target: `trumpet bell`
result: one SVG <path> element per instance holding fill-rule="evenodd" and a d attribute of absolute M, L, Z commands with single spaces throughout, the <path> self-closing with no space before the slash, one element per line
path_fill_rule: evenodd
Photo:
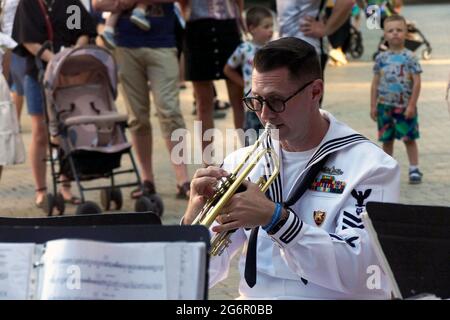
<path fill-rule="evenodd" d="M 262 158 L 267 155 L 272 160 L 273 170 L 269 177 L 259 177 L 257 184 L 261 191 L 265 192 L 279 174 L 279 158 L 273 149 L 268 147 L 263 147 L 262 141 L 267 137 L 271 135 L 272 126 L 267 124 L 265 130 L 246 155 L 229 176 L 220 180 L 216 191 L 212 197 L 208 199 L 197 217 L 192 224 L 199 224 L 204 226 L 210 228 L 213 223 L 221 212 L 223 208 L 235 194 L 243 190 L 243 183 L 248 177 Z M 221 255 L 231 242 L 230 237 L 235 230 L 217 233 L 212 237 L 210 253 L 212 256 Z"/>

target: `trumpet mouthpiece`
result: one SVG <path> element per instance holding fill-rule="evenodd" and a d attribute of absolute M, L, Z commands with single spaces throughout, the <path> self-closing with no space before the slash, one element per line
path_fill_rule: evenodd
<path fill-rule="evenodd" d="M 268 129 L 273 129 L 271 130 L 276 129 L 276 126 L 268 122 L 269 123 L 266 123 L 265 127 L 266 131 Z"/>

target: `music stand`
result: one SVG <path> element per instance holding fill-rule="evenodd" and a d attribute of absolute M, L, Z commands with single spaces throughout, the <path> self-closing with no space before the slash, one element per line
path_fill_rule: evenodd
<path fill-rule="evenodd" d="M 163 226 L 159 225 L 144 224 L 136 225 L 131 224 L 123 225 L 115 223 L 90 225 L 85 223 L 87 220 L 80 215 L 68 220 L 72 224 L 63 224 L 59 222 L 59 225 L 36 225 L 30 224 L 31 219 L 26 223 L 18 224 L 13 218 L 2 218 L 3 222 L 7 220 L 16 222 L 10 225 L 0 224 L 0 242 L 7 243 L 35 243 L 42 244 L 48 241 L 60 239 L 81 239 L 113 242 L 204 242 L 206 247 L 205 254 L 205 265 L 202 266 L 202 271 L 205 276 L 202 280 L 204 284 L 203 299 L 207 300 L 208 286 L 209 249 L 210 243 L 210 235 L 208 229 L 203 226 L 197 225 L 182 226 L 174 225 Z M 107 221 L 99 217 L 105 214 L 102 214 L 92 219 Z M 83 224 L 76 221 L 79 217 Z M 47 218 L 38 218 L 45 222 Z"/>
<path fill-rule="evenodd" d="M 392 285 L 394 298 L 413 298 L 421 294 L 433 294 L 442 299 L 450 298 L 450 207 L 408 205 L 370 202 L 366 205 L 366 211 L 362 215 L 363 222 L 374 244 L 377 255 L 382 267 L 390 279 Z"/>

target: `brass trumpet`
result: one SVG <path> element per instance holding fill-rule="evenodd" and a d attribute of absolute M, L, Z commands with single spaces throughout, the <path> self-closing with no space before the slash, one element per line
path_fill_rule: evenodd
<path fill-rule="evenodd" d="M 266 192 L 271 183 L 275 180 L 279 173 L 279 158 L 273 149 L 264 147 L 258 151 L 259 148 L 266 137 L 270 136 L 273 125 L 267 124 L 264 131 L 246 155 L 243 160 L 233 171 L 229 176 L 225 177 L 220 180 L 213 196 L 208 199 L 200 212 L 192 224 L 196 224 L 203 225 L 209 229 L 226 204 L 236 192 L 239 192 L 243 182 L 248 176 L 262 157 L 267 154 L 271 154 L 273 161 L 274 169 L 271 175 L 266 178 L 262 176 L 258 179 L 257 184 L 262 192 Z M 230 237 L 234 230 L 214 234 L 212 239 L 210 253 L 212 256 L 221 255 L 231 242 Z M 243 171 L 239 173 L 242 169 Z"/>

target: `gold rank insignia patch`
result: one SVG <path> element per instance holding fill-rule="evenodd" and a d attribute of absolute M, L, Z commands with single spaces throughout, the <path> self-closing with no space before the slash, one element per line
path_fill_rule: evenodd
<path fill-rule="evenodd" d="M 318 226 L 322 225 L 322 224 L 324 221 L 326 216 L 326 212 L 321 210 L 317 210 L 313 212 L 313 217 L 316 224 Z"/>

